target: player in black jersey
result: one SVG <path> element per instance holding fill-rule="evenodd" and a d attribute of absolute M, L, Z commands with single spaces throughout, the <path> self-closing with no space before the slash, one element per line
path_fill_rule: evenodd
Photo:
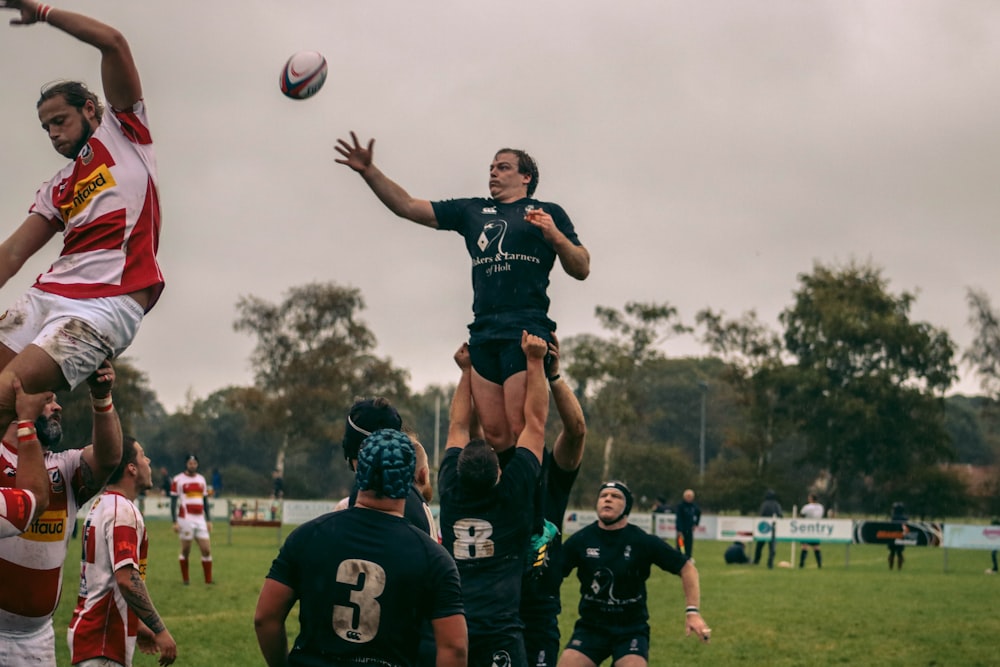
<path fill-rule="evenodd" d="M 553 445 L 551 452 L 546 450 L 539 484 L 542 516 L 560 531 L 545 547 L 545 553 L 540 555 L 523 579 L 520 617 L 524 625 L 524 641 L 529 664 L 535 667 L 554 667 L 559 656 L 560 640 L 558 617 L 561 611 L 560 591 L 562 580 L 562 525 L 572 486 L 578 475 L 585 445 L 586 425 L 581 405 L 569 385 L 559 374 L 559 350 L 557 337 L 553 334 L 553 341 L 549 343 L 549 360 L 546 370 L 555 406 L 562 422 L 562 428 Z"/>
<path fill-rule="evenodd" d="M 526 667 L 526 660 L 519 609 L 522 577 L 533 523 L 533 499 L 544 448 L 544 432 L 548 409 L 548 395 L 543 365 L 547 344 L 542 338 L 522 332 L 522 348 L 527 360 L 527 387 L 524 406 L 525 422 L 512 459 L 501 472 L 496 454 L 484 440 L 468 440 L 473 407 L 470 387 L 471 365 L 467 344 L 454 355 L 462 373 L 452 401 L 446 454 L 441 464 L 438 486 L 441 506 L 440 522 L 444 547 L 454 556 L 460 573 L 469 631 L 469 667 L 488 667 L 495 665 Z"/>
<path fill-rule="evenodd" d="M 610 656 L 617 667 L 645 667 L 649 658 L 649 633 L 646 583 L 653 565 L 680 577 L 686 602 L 686 634 L 693 633 L 707 644 L 712 633 L 699 613 L 700 595 L 699 577 L 693 561 L 660 539 L 627 522 L 632 505 L 632 494 L 622 482 L 610 481 L 601 486 L 597 504 L 598 520 L 572 535 L 563 546 L 563 572 L 566 577 L 575 567 L 580 584 L 579 618 L 575 625 L 573 635 L 558 663 L 559 667 L 595 667 Z"/>
<path fill-rule="evenodd" d="M 437 201 L 415 199 L 373 165 L 373 139 L 363 146 L 352 131 L 351 142 L 341 139 L 335 149 L 342 157 L 336 160 L 359 173 L 378 198 L 397 216 L 434 229 L 455 231 L 463 235 L 472 263 L 474 321 L 469 325 L 471 357 L 474 369 L 471 388 L 486 440 L 496 448 L 509 447 L 524 424 L 525 360 L 519 346 L 522 330 L 546 339 L 556 327 L 548 316 L 549 302 L 547 291 L 551 271 L 557 257 L 566 273 L 581 281 L 590 273 L 590 254 L 581 244 L 567 214 L 559 205 L 532 199 L 539 177 L 537 165 L 524 150 L 504 148 L 495 153 L 489 172 L 490 198 L 472 198 Z"/>
<path fill-rule="evenodd" d="M 458 573 L 454 561 L 438 543 L 403 518 L 404 500 L 412 483 L 415 455 L 408 436 L 398 431 L 383 429 L 366 438 L 358 456 L 356 484 L 359 491 L 355 507 L 328 514 L 301 525 L 288 538 L 274 562 L 261 591 L 254 620 L 260 648 L 268 666 L 317 667 L 321 665 L 365 665 L 369 667 L 409 667 L 416 664 L 420 621 L 430 619 L 434 630 L 438 667 L 464 667 L 467 663 L 467 635 Z M 290 653 L 285 632 L 285 619 L 298 599 L 301 630 Z"/>
<path fill-rule="evenodd" d="M 351 407 L 345 421 L 345 431 L 342 442 L 343 453 L 351 469 L 356 470 L 358 452 L 365 438 L 375 431 L 382 429 L 402 430 L 402 420 L 398 412 L 387 399 L 380 397 L 356 400 Z M 423 496 L 422 487 L 417 485 L 416 480 L 407 493 L 404 516 L 416 526 L 433 537 L 437 537 L 433 524 L 433 518 Z M 357 491 L 355 488 L 349 498 L 348 506 L 353 506 Z"/>

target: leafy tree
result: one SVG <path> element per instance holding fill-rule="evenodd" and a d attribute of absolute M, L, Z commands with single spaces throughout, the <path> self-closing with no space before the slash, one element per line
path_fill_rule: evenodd
<path fill-rule="evenodd" d="M 278 435 L 280 444 L 273 453 L 275 465 L 280 452 L 285 452 L 285 482 L 287 495 L 345 493 L 351 485 L 350 473 L 338 451 L 343 432 L 344 414 L 355 397 L 381 395 L 398 404 L 408 399 L 407 374 L 373 353 L 376 343 L 375 336 L 357 314 L 364 306 L 359 290 L 330 283 L 314 283 L 291 288 L 281 303 L 273 304 L 255 297 L 242 297 L 237 304 L 238 316 L 234 324 L 234 330 L 254 335 L 257 340 L 251 359 L 257 389 L 263 394 L 257 406 L 256 426 L 263 431 Z"/>
<path fill-rule="evenodd" d="M 963 360 L 972 365 L 980 378 L 983 389 L 996 398 L 1000 398 L 1000 316 L 993 308 L 988 295 L 984 291 L 969 288 L 967 292 L 967 302 L 970 308 L 969 323 L 975 334 L 972 344 L 963 354 Z"/>
<path fill-rule="evenodd" d="M 891 294 L 881 272 L 872 266 L 854 264 L 838 269 L 817 264 L 811 274 L 802 274 L 793 305 L 781 313 L 785 351 L 795 358 L 794 390 L 788 397 L 790 410 L 806 440 L 810 458 L 830 473 L 832 498 L 844 497 L 866 477 L 876 486 L 887 486 L 906 479 L 919 466 L 953 457 L 944 425 L 943 393 L 955 379 L 954 346 L 946 332 L 908 318 L 915 297 L 910 293 Z"/>

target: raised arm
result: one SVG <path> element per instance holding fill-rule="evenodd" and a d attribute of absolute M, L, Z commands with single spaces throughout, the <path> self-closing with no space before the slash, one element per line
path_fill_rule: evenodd
<path fill-rule="evenodd" d="M 343 158 L 334 159 L 337 163 L 346 165 L 361 175 L 369 187 L 382 203 L 397 216 L 428 227 L 437 228 L 438 224 L 430 201 L 414 198 L 404 189 L 381 172 L 373 163 L 373 149 L 375 140 L 371 139 L 365 147 L 361 145 L 355 133 L 351 131 L 351 143 L 339 138 L 335 149 Z"/>
<path fill-rule="evenodd" d="M 35 508 L 29 521 L 36 520 L 49 505 L 50 480 L 44 461 L 44 454 L 35 429 L 35 421 L 42 412 L 46 404 L 55 399 L 52 391 L 35 394 L 25 394 L 19 379 L 15 378 L 13 384 L 16 402 L 15 406 L 18 421 L 17 436 L 18 459 L 16 479 L 17 487 L 31 492 L 35 498 Z"/>
<path fill-rule="evenodd" d="M 449 416 L 449 426 L 446 444 L 446 448 L 456 447 L 463 448 L 467 445 L 470 439 L 470 428 L 472 421 L 473 414 L 471 387 L 471 361 L 467 342 L 463 343 L 454 356 L 454 360 L 461 370 L 461 375 L 453 396 Z"/>
<path fill-rule="evenodd" d="M 544 358 L 548 348 L 547 343 L 541 338 L 522 331 L 521 346 L 526 358 L 527 364 L 524 412 L 525 425 L 518 437 L 517 446 L 530 449 L 536 456 L 539 462 L 542 461 L 544 446 L 545 425 L 548 414 L 549 399 L 544 367 Z"/>
<path fill-rule="evenodd" d="M 101 71 L 105 96 L 113 107 L 120 110 L 130 109 L 142 96 L 140 78 L 128 44 L 124 36 L 116 29 L 88 16 L 38 3 L 33 0 L 4 0 L 4 7 L 20 10 L 20 18 L 11 20 L 11 25 L 27 25 L 43 21 L 98 49 L 102 55 Z"/>
<path fill-rule="evenodd" d="M 555 405 L 562 423 L 562 428 L 557 437 L 553 446 L 553 458 L 560 469 L 567 471 L 577 470 L 581 463 L 586 439 L 586 424 L 582 408 L 579 401 L 569 385 L 561 376 L 559 370 L 559 345 L 557 337 L 553 331 L 552 340 L 548 346 L 549 360 L 546 370 Z"/>
<path fill-rule="evenodd" d="M 90 390 L 93 407 L 93 443 L 84 448 L 82 455 L 81 469 L 84 487 L 79 498 L 81 502 L 97 493 L 120 462 L 122 455 L 122 432 L 120 420 L 114 406 L 111 393 L 115 378 L 114 368 L 106 359 L 102 364 L 87 380 Z"/>

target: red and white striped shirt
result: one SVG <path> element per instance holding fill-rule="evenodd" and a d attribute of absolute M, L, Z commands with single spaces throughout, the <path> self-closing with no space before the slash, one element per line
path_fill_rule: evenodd
<path fill-rule="evenodd" d="M 129 607 L 117 584 L 116 571 L 128 566 L 138 570 L 140 577 L 145 580 L 148 544 L 143 518 L 133 502 L 117 491 L 105 491 L 93 504 L 84 524 L 79 596 L 70 624 L 71 650 L 71 663 L 102 657 L 123 665 L 131 665 L 136 643 L 138 620 L 135 614 Z"/>
<path fill-rule="evenodd" d="M 207 482 L 201 474 L 196 473 L 192 476 L 183 471 L 174 477 L 171 486 L 171 496 L 178 496 L 178 507 L 177 518 L 190 520 L 204 518 L 204 504 L 207 493 Z"/>
<path fill-rule="evenodd" d="M 164 280 L 156 259 L 160 229 L 160 211 L 157 180 L 157 169 L 144 103 L 140 100 L 128 111 L 107 110 L 102 121 L 78 156 L 39 189 L 30 211 L 41 215 L 63 230 L 64 244 L 60 256 L 45 273 L 38 276 L 35 288 L 69 298 L 92 298 L 122 295 L 153 287 L 147 311 L 153 307 L 163 288 Z"/>
<path fill-rule="evenodd" d="M 0 621 L 0 629 L 9 632 L 31 633 L 40 630 L 48 623 L 58 604 L 62 582 L 62 568 L 66 555 L 72 526 L 76 523 L 78 508 L 90 498 L 84 495 L 80 466 L 82 450 L 72 449 L 62 452 L 45 454 L 45 463 L 50 479 L 50 502 L 48 507 L 21 535 L 0 540 Z M 17 447 L 3 441 L 0 445 L 0 486 L 12 486 L 16 483 Z"/>

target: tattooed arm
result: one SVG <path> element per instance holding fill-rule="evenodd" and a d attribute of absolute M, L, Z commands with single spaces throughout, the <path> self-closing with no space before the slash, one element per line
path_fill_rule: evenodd
<path fill-rule="evenodd" d="M 152 641 L 155 646 L 155 651 L 160 653 L 159 665 L 169 665 L 173 663 L 177 655 L 176 644 L 153 605 L 144 582 L 139 572 L 135 567 L 128 565 L 117 570 L 115 574 L 118 587 L 129 607 L 152 634 Z"/>
<path fill-rule="evenodd" d="M 113 405 L 111 392 L 115 381 L 114 367 L 107 360 L 87 379 L 93 403 L 93 443 L 82 450 L 79 486 L 76 490 L 76 496 L 79 504 L 96 495 L 104 485 L 121 460 L 122 456 L 122 430 L 119 417 Z"/>

